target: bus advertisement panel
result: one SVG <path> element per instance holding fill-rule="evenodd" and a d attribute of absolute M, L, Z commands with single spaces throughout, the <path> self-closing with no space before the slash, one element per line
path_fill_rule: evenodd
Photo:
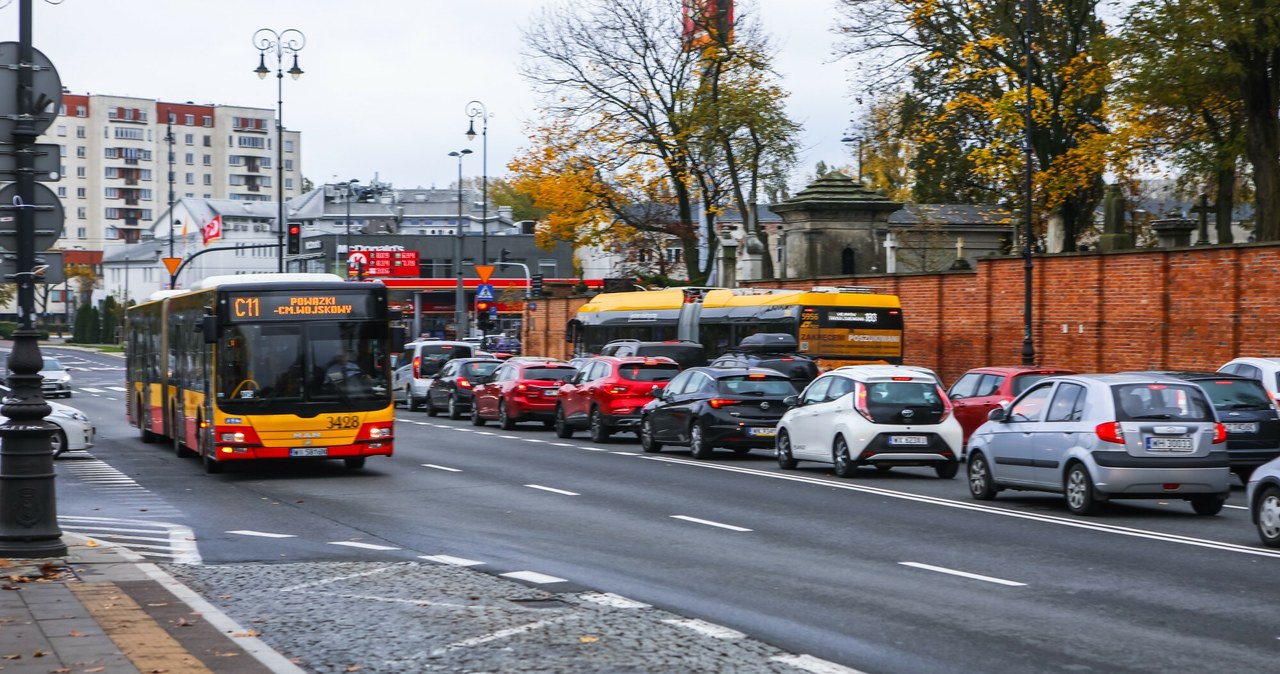
<path fill-rule="evenodd" d="M 343 459 L 348 468 L 361 468 L 367 456 L 391 456 L 394 447 L 390 355 L 403 341 L 402 331 L 390 329 L 385 286 L 380 283 L 351 283 L 329 274 L 265 274 L 207 278 L 190 291 L 163 293 L 126 311 L 127 410 L 130 423 L 138 427 L 144 441 L 167 440 L 179 455 L 198 454 L 209 472 L 217 472 L 229 461 L 302 458 Z"/>

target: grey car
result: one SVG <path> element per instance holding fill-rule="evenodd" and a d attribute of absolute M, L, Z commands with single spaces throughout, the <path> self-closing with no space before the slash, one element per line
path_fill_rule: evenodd
<path fill-rule="evenodd" d="M 1280 457 L 1259 467 L 1252 472 L 1246 488 L 1246 499 L 1261 542 L 1268 547 L 1280 548 Z"/>
<path fill-rule="evenodd" d="M 1140 375 L 1108 374 L 1104 375 L 1059 375 L 1039 381 L 1004 408 L 993 410 L 970 439 L 967 475 L 972 497 L 987 501 L 1004 489 L 1045 491 L 1065 494 L 1069 510 L 1080 515 L 1094 514 L 1108 499 L 1185 499 L 1199 515 L 1215 515 L 1221 510 L 1231 488 L 1226 429 L 1216 419 L 1214 409 L 1201 388 L 1187 381 Z"/>

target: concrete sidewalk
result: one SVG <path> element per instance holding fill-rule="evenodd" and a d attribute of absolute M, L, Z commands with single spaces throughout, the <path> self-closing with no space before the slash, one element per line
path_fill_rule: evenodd
<path fill-rule="evenodd" d="M 0 558 L 0 674 L 97 673 L 110 674 L 187 673 L 301 674 L 305 671 L 263 644 L 252 629 L 243 628 L 162 570 L 127 549 L 70 534 L 62 536 L 68 550 L 66 557 L 30 560 Z"/>

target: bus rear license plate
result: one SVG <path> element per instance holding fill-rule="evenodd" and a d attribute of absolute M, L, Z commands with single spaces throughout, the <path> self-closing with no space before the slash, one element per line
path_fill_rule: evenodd
<path fill-rule="evenodd" d="M 925 436 L 890 436 L 889 445 L 906 446 L 921 446 L 928 445 L 928 438 Z"/>
<path fill-rule="evenodd" d="M 1193 442 L 1191 438 L 1157 438 L 1147 438 L 1147 448 L 1153 450 L 1164 450 L 1168 451 L 1175 450 L 1193 450 Z"/>
<path fill-rule="evenodd" d="M 772 437 L 776 436 L 776 427 L 754 427 L 749 429 L 749 435 L 757 437 Z"/>
<path fill-rule="evenodd" d="M 1258 424 L 1255 422 L 1249 422 L 1247 423 L 1224 423 L 1225 428 L 1228 433 L 1258 433 Z"/>
<path fill-rule="evenodd" d="M 322 457 L 327 456 L 327 448 L 319 447 L 303 447 L 299 448 L 291 448 L 290 453 L 290 457 Z"/>

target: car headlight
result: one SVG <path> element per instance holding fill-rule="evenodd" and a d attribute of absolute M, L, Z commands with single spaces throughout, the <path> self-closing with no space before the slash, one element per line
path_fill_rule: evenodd
<path fill-rule="evenodd" d="M 87 422 L 89 421 L 86 415 L 78 411 L 66 409 L 57 409 L 52 413 L 57 415 L 67 417 L 78 421 Z"/>

